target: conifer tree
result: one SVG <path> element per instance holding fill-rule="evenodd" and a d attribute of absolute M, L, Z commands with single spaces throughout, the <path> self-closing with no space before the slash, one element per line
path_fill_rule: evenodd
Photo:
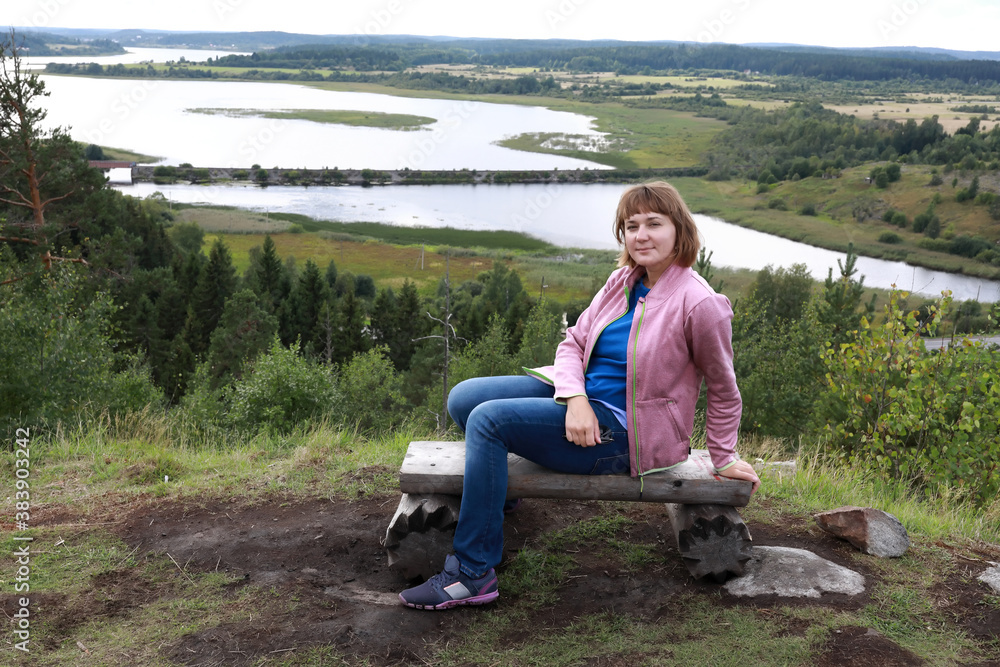
<path fill-rule="evenodd" d="M 344 297 L 340 300 L 336 331 L 333 340 L 333 352 L 330 359 L 336 363 L 342 363 L 350 360 L 356 352 L 365 352 L 370 346 L 370 342 L 364 332 L 365 327 L 364 314 L 361 302 L 354 296 L 353 292 L 347 292 Z"/>
<path fill-rule="evenodd" d="M 217 326 L 223 312 L 226 301 L 236 291 L 237 279 L 231 256 L 228 249 L 221 239 L 217 239 L 212 246 L 208 261 L 200 275 L 189 305 L 185 336 L 192 352 L 197 356 L 202 354 L 208 349 L 211 334 Z"/>
<path fill-rule="evenodd" d="M 216 389 L 242 377 L 245 365 L 252 362 L 259 354 L 267 350 L 278 328 L 276 317 L 267 313 L 259 303 L 257 295 L 247 288 L 234 295 L 227 301 L 218 325 L 211 335 L 211 340 L 207 356 L 210 377 L 209 388 Z"/>
<path fill-rule="evenodd" d="M 292 325 L 291 332 L 293 337 L 299 338 L 303 349 L 309 352 L 317 352 L 316 329 L 320 312 L 324 305 L 329 299 L 329 289 L 317 266 L 312 260 L 308 260 L 295 288 L 295 311 L 290 313 Z"/>
<path fill-rule="evenodd" d="M 277 253 L 275 245 L 270 235 L 266 235 L 259 253 L 256 257 L 249 273 L 249 284 L 269 312 L 274 314 L 285 295 L 283 289 L 284 268 Z"/>

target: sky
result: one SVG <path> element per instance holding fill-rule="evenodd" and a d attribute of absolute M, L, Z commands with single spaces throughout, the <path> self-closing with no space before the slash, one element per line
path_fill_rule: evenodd
<path fill-rule="evenodd" d="M 349 34 L 370 35 L 401 34 L 474 37 L 648 40 L 668 40 L 735 43 L 788 43 L 840 47 L 920 46 L 962 50 L 1000 51 L 1000 1 L 996 0 L 702 0 L 505 0 L 501 2 L 477 2 L 470 0 L 232 0 L 4 0 L 2 13 L 5 24 L 25 27 L 108 28 L 137 28 L 194 31 L 242 31 L 275 30 L 316 34 Z"/>

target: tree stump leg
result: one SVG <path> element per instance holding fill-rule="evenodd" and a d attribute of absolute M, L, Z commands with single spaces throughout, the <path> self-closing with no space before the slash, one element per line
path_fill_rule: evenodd
<path fill-rule="evenodd" d="M 408 579 L 422 578 L 427 579 L 441 571 L 446 556 L 452 552 L 452 544 L 459 513 L 461 497 L 449 495 L 425 495 L 403 494 L 396 512 L 389 525 L 383 544 L 387 551 L 389 568 Z"/>
<path fill-rule="evenodd" d="M 730 577 L 742 575 L 745 563 L 751 558 L 752 540 L 749 530 L 736 509 L 731 506 L 708 504 L 681 504 L 667 503 L 666 508 L 669 515 L 679 552 L 691 575 L 697 579 L 710 576 L 720 584 Z"/>

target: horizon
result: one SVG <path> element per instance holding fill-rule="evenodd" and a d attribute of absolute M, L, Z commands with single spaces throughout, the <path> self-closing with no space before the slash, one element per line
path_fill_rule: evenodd
<path fill-rule="evenodd" d="M 1000 54 L 1000 44 L 991 49 L 963 49 L 912 44 L 864 46 L 831 46 L 802 42 L 700 42 L 696 40 L 654 39 L 591 38 L 576 38 L 554 37 L 548 38 L 460 36 L 443 34 L 435 35 L 426 35 L 407 33 L 388 33 L 376 35 L 380 38 L 410 38 L 441 41 L 486 41 L 491 40 L 534 41 L 601 42 L 619 42 L 627 44 L 687 44 L 726 45 L 746 47 L 795 47 L 836 50 L 933 50 L 970 53 L 989 53 Z M 358 33 L 336 33 L 292 32 L 285 30 L 206 30 L 192 29 L 124 28 L 77 28 L 66 26 L 47 26 L 43 28 L 28 26 L 8 26 L 12 30 L 27 32 L 85 31 L 92 32 L 136 32 L 156 34 L 272 34 L 301 35 L 319 37 L 359 37 Z"/>
<path fill-rule="evenodd" d="M 74 0 L 12 0 L 7 11 L 11 26 L 17 22 L 22 28 L 41 31 L 57 29 L 136 30 L 200 33 L 280 32 L 311 35 L 378 36 L 398 35 L 429 38 L 614 41 L 633 42 L 688 42 L 862 49 L 885 48 L 929 48 L 949 50 L 997 52 L 995 26 L 1000 25 L 1000 5 L 986 0 L 956 0 L 945 5 L 924 0 L 842 0 L 835 9 L 822 5 L 809 5 L 791 0 L 720 0 L 664 7 L 640 0 L 509 0 L 501 6 L 485 5 L 470 11 L 467 4 L 458 0 L 361 0 L 334 9 L 318 0 L 286 0 L 279 13 L 263 0 L 176 0 L 167 13 L 125 0 L 94 0 L 85 4 Z M 317 24 L 330 27 L 317 31 Z M 134 27 L 154 24 L 157 28 Z"/>

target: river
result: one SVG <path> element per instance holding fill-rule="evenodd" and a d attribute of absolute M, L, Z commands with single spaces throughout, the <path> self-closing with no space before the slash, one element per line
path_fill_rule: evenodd
<path fill-rule="evenodd" d="M 325 220 L 379 222 L 408 226 L 449 227 L 478 230 L 509 230 L 527 233 L 562 247 L 616 249 L 611 229 L 614 211 L 624 186 L 615 184 L 551 184 L 390 186 L 366 188 L 349 186 L 329 187 L 221 185 L 200 186 L 139 184 L 117 187 L 122 191 L 142 198 L 159 190 L 172 201 L 184 203 L 209 203 L 258 211 L 298 213 Z M 815 279 L 824 280 L 830 267 L 839 276 L 837 260 L 844 260 L 842 254 L 744 228 L 707 216 L 695 216 L 714 265 L 758 270 L 767 266 L 788 267 L 795 263 L 805 264 Z M 956 300 L 975 299 L 984 302 L 1000 301 L 1000 283 L 910 266 L 903 263 L 860 257 L 857 266 L 867 286 L 888 289 L 893 286 L 925 296 L 939 296 L 942 290 L 950 290 Z"/>
<path fill-rule="evenodd" d="M 601 140 L 589 117 L 537 107 L 328 91 L 295 84 L 167 80 L 137 80 L 42 76 L 51 95 L 45 101 L 50 126 L 68 126 L 77 140 L 162 156 L 167 164 L 191 163 L 200 166 L 250 167 L 253 163 L 287 168 L 462 169 L 533 169 L 603 168 L 601 164 L 558 156 L 510 150 L 496 144 L 502 138 L 528 132 L 555 132 Z M 237 206 L 250 209 L 301 213 L 318 219 L 386 222 L 390 224 L 522 231 L 566 247 L 614 248 L 609 223 L 623 186 L 607 184 L 399 186 L 374 188 L 326 187 L 159 186 L 142 183 L 122 190 L 143 197 L 159 189 L 173 201 Z M 813 277 L 822 280 L 842 255 L 698 215 L 699 226 L 716 265 L 751 269 L 805 263 Z M 887 289 L 893 285 L 926 296 L 936 296 L 949 289 L 958 300 L 1000 301 L 1000 283 L 908 266 L 902 263 L 860 257 L 858 267 L 869 286 Z M 426 129 L 409 132 L 298 121 L 200 114 L 190 110 L 200 108 L 265 109 L 341 109 L 414 114 L 438 119 Z M 131 49 L 129 54 L 102 58 L 84 57 L 76 61 L 110 63 L 179 60 L 198 62 L 225 52 Z M 34 65 L 67 59 L 41 58 Z"/>

